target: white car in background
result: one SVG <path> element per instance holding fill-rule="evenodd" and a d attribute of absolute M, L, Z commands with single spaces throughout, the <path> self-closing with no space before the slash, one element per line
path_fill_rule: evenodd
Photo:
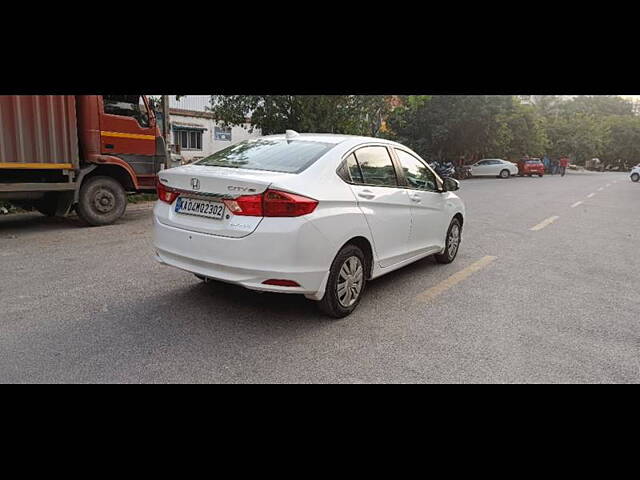
<path fill-rule="evenodd" d="M 482 159 L 471 166 L 471 176 L 490 176 L 503 178 L 507 178 L 513 175 L 518 175 L 518 166 L 511 162 L 500 159 Z"/>
<path fill-rule="evenodd" d="M 242 142 L 189 165 L 160 171 L 158 185 L 158 200 L 154 209 L 154 243 L 157 261 L 193 273 L 202 280 L 215 279 L 262 291 L 304 294 L 307 298 L 318 301 L 321 310 L 337 319 L 350 314 L 358 305 L 368 281 L 433 254 L 439 263 L 451 263 L 455 258 L 460 244 L 465 212 L 463 202 L 454 192 L 460 187 L 456 179 L 440 179 L 418 155 L 403 145 L 383 139 L 337 135 L 303 134 L 288 131 L 286 135 L 267 136 Z"/>
<path fill-rule="evenodd" d="M 640 181 L 640 164 L 636 166 L 631 170 L 631 172 L 630 177 L 633 182 L 637 182 Z"/>

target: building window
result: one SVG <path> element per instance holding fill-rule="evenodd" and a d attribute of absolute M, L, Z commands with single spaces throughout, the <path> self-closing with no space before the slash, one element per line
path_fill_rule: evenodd
<path fill-rule="evenodd" d="M 181 129 L 179 130 L 174 130 L 174 138 L 175 144 L 180 145 L 182 150 L 202 150 L 202 130 L 193 130 Z"/>
<path fill-rule="evenodd" d="M 232 140 L 231 129 L 230 127 L 225 128 L 216 126 L 214 129 L 214 140 L 219 141 L 230 141 Z"/>

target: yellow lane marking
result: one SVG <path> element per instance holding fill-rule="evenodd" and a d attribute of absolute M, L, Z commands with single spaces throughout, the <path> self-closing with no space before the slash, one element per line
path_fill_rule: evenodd
<path fill-rule="evenodd" d="M 70 163 L 0 163 L 0 168 L 3 169 L 72 169 L 74 166 Z"/>
<path fill-rule="evenodd" d="M 530 230 L 533 231 L 537 231 L 542 229 L 556 221 L 559 217 L 560 216 L 553 216 L 546 219 L 537 225 L 531 228 Z"/>
<path fill-rule="evenodd" d="M 574 208 L 582 204 L 583 202 L 581 201 L 579 201 L 577 202 L 572 205 L 571 204 L 571 208 Z"/>
<path fill-rule="evenodd" d="M 587 194 L 587 198 L 591 198 L 596 195 L 594 194 L 596 193 L 590 193 L 588 196 Z"/>
<path fill-rule="evenodd" d="M 417 295 L 415 300 L 419 302 L 425 302 L 430 300 L 469 277 L 469 276 L 485 267 L 498 258 L 494 256 L 486 256 L 470 265 L 464 269 L 454 274 L 438 284 Z"/>
<path fill-rule="evenodd" d="M 104 137 L 112 137 L 123 138 L 138 139 L 151 140 L 155 140 L 155 136 L 151 135 L 137 134 L 119 132 L 101 131 L 100 134 Z"/>

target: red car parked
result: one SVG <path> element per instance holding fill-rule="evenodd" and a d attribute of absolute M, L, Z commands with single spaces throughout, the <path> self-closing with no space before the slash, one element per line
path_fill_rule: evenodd
<path fill-rule="evenodd" d="M 544 165 L 540 159 L 524 159 L 517 162 L 518 170 L 518 175 L 522 176 L 529 175 L 527 176 L 537 175 L 543 177 L 545 172 Z"/>

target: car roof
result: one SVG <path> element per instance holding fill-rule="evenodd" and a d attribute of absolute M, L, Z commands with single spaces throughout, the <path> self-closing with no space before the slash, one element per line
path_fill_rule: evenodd
<path fill-rule="evenodd" d="M 291 140 L 297 140 L 312 141 L 326 143 L 338 144 L 349 141 L 355 143 L 365 143 L 370 142 L 383 143 L 402 147 L 402 145 L 392 141 L 380 138 L 362 136 L 338 134 L 320 133 L 300 133 Z M 286 135 L 282 134 L 275 134 L 262 137 L 260 138 L 281 139 L 287 139 Z"/>

